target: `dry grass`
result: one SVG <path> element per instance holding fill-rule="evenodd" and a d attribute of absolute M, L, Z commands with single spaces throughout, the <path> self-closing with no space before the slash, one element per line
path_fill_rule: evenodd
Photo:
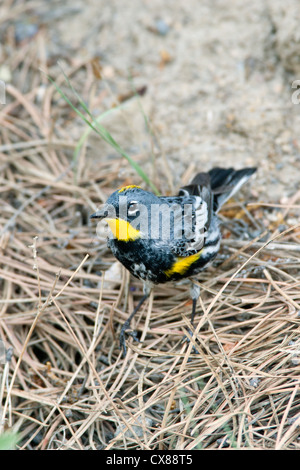
<path fill-rule="evenodd" d="M 77 141 L 70 136 L 70 129 L 76 129 L 79 137 L 83 126 L 38 68 L 55 75 L 58 68 L 53 64 L 50 71 L 44 52 L 44 36 L 41 30 L 34 40 L 23 43 L 20 53 L 6 59 L 14 78 L 13 84 L 7 86 L 7 104 L 0 109 L 0 188 L 2 196 L 0 252 L 0 337 L 8 351 L 7 361 L 1 366 L 0 389 L 0 427 L 20 432 L 20 449 L 214 449 L 218 448 L 299 449 L 300 401 L 300 324 L 299 226 L 291 226 L 299 213 L 299 192 L 284 206 L 273 208 L 257 205 L 245 207 L 239 203 L 231 203 L 223 213 L 225 241 L 217 265 L 206 271 L 200 281 L 202 293 L 195 339 L 188 345 L 181 342 L 189 323 L 190 306 L 186 285 L 159 286 L 134 323 L 143 338 L 140 344 L 132 344 L 124 360 L 117 345 L 120 327 L 141 295 L 141 284 L 122 271 L 121 279 L 108 285 L 101 275 L 114 261 L 103 240 L 98 239 L 88 216 L 110 192 L 124 183 L 139 182 L 125 160 L 103 154 L 95 159 L 84 145 L 76 161 L 72 158 Z M 75 63 L 70 59 L 66 65 L 68 74 L 93 110 L 97 96 L 91 92 L 95 79 L 91 63 Z M 245 238 L 246 231 L 257 235 L 265 231 L 266 235 L 251 242 Z M 6 40 L 14 46 L 11 31 Z M 143 165 L 144 156 L 134 156 Z M 285 233 L 277 231 L 285 223 Z M 164 185 L 162 178 L 158 183 L 162 191 Z M 199 354 L 192 352 L 193 343 Z"/>

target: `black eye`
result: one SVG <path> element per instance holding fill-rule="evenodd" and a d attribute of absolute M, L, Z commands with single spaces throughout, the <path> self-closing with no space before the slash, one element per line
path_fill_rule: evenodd
<path fill-rule="evenodd" d="M 139 207 L 139 206 L 137 202 L 135 201 L 133 201 L 129 204 L 128 209 L 128 215 L 131 216 L 136 215 L 137 211 L 138 213 Z"/>

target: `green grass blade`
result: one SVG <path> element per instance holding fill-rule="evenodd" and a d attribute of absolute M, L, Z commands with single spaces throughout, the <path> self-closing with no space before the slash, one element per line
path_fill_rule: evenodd
<path fill-rule="evenodd" d="M 19 435 L 16 433 L 7 431 L 7 432 L 2 433 L 0 436 L 0 451 L 5 450 L 11 450 L 15 448 L 19 440 Z"/>
<path fill-rule="evenodd" d="M 106 128 L 99 123 L 99 118 L 97 119 L 92 115 L 83 101 L 74 89 L 69 80 L 64 74 L 67 82 L 73 92 L 77 98 L 81 106 L 88 115 L 90 120 L 73 104 L 67 96 L 62 90 L 48 74 L 47 76 L 48 80 L 52 83 L 55 88 L 62 97 L 83 121 L 88 125 L 90 129 L 94 130 L 97 134 L 117 152 L 125 158 L 136 172 L 151 188 L 155 193 L 155 194 L 159 195 L 159 191 L 156 187 L 148 177 L 139 164 L 135 162 L 115 140 Z M 76 155 L 77 156 L 79 150 L 79 146 Z M 77 146 L 75 150 L 76 153 Z"/>

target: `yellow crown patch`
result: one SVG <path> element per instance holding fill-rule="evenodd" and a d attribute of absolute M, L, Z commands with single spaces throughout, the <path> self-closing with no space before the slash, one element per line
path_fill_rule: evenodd
<path fill-rule="evenodd" d="M 120 193 L 129 189 L 137 188 L 141 188 L 140 186 L 134 185 L 130 185 L 123 187 L 117 192 Z"/>

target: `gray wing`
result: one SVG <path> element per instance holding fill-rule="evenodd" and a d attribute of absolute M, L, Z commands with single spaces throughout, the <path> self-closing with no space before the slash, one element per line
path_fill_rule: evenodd
<path fill-rule="evenodd" d="M 171 236 L 168 242 L 169 247 L 173 252 L 177 256 L 187 257 L 198 252 L 203 248 L 207 231 L 209 227 L 211 214 L 210 203 L 208 195 L 206 195 L 206 190 L 202 191 L 202 196 L 198 195 L 189 195 L 187 188 L 182 188 L 179 196 L 175 197 L 161 197 L 161 202 L 169 205 L 173 211 L 172 227 Z"/>

